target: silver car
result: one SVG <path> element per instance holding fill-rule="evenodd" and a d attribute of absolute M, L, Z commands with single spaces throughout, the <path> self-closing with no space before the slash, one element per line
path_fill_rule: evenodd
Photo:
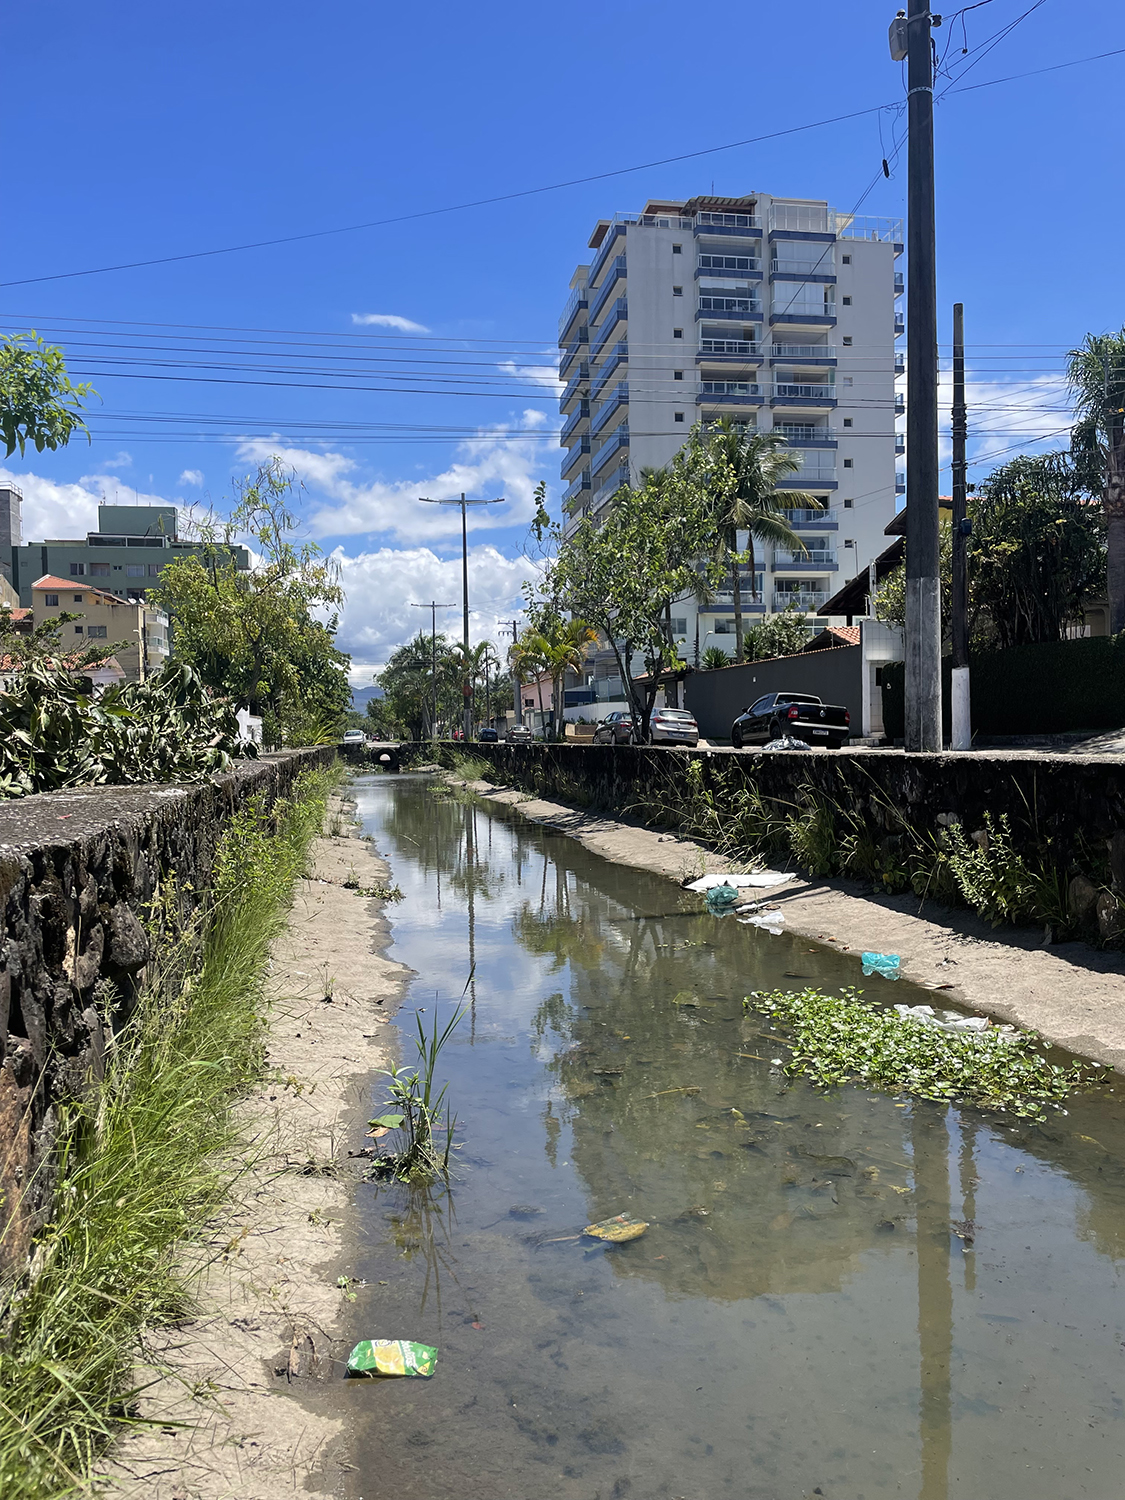
<path fill-rule="evenodd" d="M 508 743 L 532 743 L 535 737 L 530 727 L 524 724 L 516 724 L 508 728 L 505 738 Z"/>
<path fill-rule="evenodd" d="M 653 711 L 650 718 L 651 743 L 681 744 L 693 747 L 698 745 L 699 731 L 697 722 L 688 711 L 670 708 L 660 708 Z"/>

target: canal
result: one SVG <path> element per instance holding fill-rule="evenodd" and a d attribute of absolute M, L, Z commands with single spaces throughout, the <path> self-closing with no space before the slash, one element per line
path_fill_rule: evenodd
<path fill-rule="evenodd" d="M 673 883 L 607 862 L 511 813 L 447 795 L 424 775 L 357 778 L 358 815 L 405 895 L 392 909 L 393 957 L 415 973 L 397 1023 L 402 1061 L 412 1060 L 415 1024 L 467 1010 L 439 1066 L 459 1122 L 449 1191 L 362 1184 L 350 1273 L 364 1281 L 348 1311 L 355 1337 L 406 1337 L 440 1347 L 432 1381 L 348 1381 L 341 1396 L 351 1440 L 352 1496 L 454 1500 L 884 1500 L 1038 1500 L 1119 1495 L 1125 1446 L 1122 1400 L 1125 1324 L 1119 1269 L 1125 1245 L 1125 1119 L 1110 1087 L 1082 1096 L 1041 1124 L 848 1089 L 824 1094 L 782 1076 L 767 1025 L 740 1004 L 750 990 L 860 984 L 888 999 L 886 980 L 860 978 L 858 954 L 713 918 Z M 584 1225 L 624 1211 L 650 1222 L 644 1237 L 614 1248 L 577 1236 Z M 934 998 L 900 981 L 892 998 L 913 1003 Z M 372 1079 L 372 1112 L 386 1097 Z"/>

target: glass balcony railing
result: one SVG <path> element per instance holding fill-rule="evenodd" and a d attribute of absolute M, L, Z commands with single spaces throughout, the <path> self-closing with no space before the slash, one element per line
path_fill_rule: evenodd
<path fill-rule="evenodd" d="M 559 320 L 558 330 L 559 338 L 562 338 L 574 316 L 579 310 L 587 307 L 587 295 L 585 286 L 580 286 L 573 289 Z"/>
<path fill-rule="evenodd" d="M 771 307 L 771 319 L 775 322 L 783 322 L 789 320 L 810 320 L 820 322 L 834 322 L 836 317 L 836 306 L 834 301 L 822 301 L 818 299 L 786 297 L 782 295 L 774 298 Z M 774 290 L 783 290 L 783 284 Z"/>
<path fill-rule="evenodd" d="M 580 363 L 578 370 L 573 374 L 560 399 L 560 409 L 563 413 L 575 398 L 579 395 L 580 388 L 589 380 L 589 364 L 585 360 Z"/>
<path fill-rule="evenodd" d="M 813 489 L 826 486 L 835 486 L 837 479 L 836 465 L 822 464 L 809 464 L 786 476 L 782 482 L 782 487 L 788 489 Z"/>
<path fill-rule="evenodd" d="M 601 325 L 592 335 L 590 348 L 591 358 L 595 358 L 606 344 L 620 322 L 626 321 L 628 315 L 627 298 L 619 297 L 607 314 Z"/>
<path fill-rule="evenodd" d="M 628 341 L 622 340 L 612 349 L 603 355 L 602 363 L 591 378 L 590 397 L 592 402 L 596 400 L 620 365 L 628 360 Z"/>
<path fill-rule="evenodd" d="M 761 386 L 756 382 L 733 381 L 709 381 L 705 380 L 700 383 L 700 395 L 709 399 L 732 400 L 760 398 L 762 393 Z"/>
<path fill-rule="evenodd" d="M 579 330 L 578 337 L 560 350 L 559 363 L 559 379 L 566 381 L 569 377 L 569 373 L 574 362 L 580 355 L 588 352 L 588 328 L 584 326 Z"/>
<path fill-rule="evenodd" d="M 752 272 L 762 272 L 762 258 L 754 256 L 733 255 L 705 252 L 699 255 L 697 274 L 708 274 L 720 276 L 731 276 Z"/>
<path fill-rule="evenodd" d="M 602 285 L 593 296 L 590 312 L 590 322 L 595 324 L 601 311 L 617 283 L 627 275 L 626 255 L 622 254 L 617 256 L 612 264 Z"/>
<path fill-rule="evenodd" d="M 717 228 L 760 231 L 764 225 L 762 219 L 754 215 L 712 212 L 708 211 L 696 213 L 693 227 L 698 230 L 710 227 Z"/>
<path fill-rule="evenodd" d="M 560 468 L 560 475 L 562 479 L 569 479 L 575 468 L 581 461 L 584 456 L 589 454 L 591 446 L 589 436 L 585 435 L 580 440 L 567 454 L 562 461 Z"/>
<path fill-rule="evenodd" d="M 837 511 L 827 506 L 823 508 L 794 508 L 784 511 L 784 519 L 795 529 L 810 527 L 838 526 Z"/>
<path fill-rule="evenodd" d="M 781 549 L 775 551 L 772 562 L 773 571 L 781 571 L 801 568 L 810 571 L 835 571 L 837 567 L 837 556 L 835 551 L 830 549 L 810 549 L 807 554 L 786 551 Z"/>
<path fill-rule="evenodd" d="M 605 400 L 594 410 L 591 420 L 590 432 L 593 437 L 606 425 L 610 418 L 619 408 L 628 404 L 629 398 L 629 387 L 627 382 L 622 382 L 612 390 Z"/>
<path fill-rule="evenodd" d="M 607 477 L 594 493 L 591 510 L 596 511 L 606 504 L 619 489 L 628 485 L 630 478 L 628 462 L 622 464 Z"/>
<path fill-rule="evenodd" d="M 763 349 L 761 344 L 752 341 L 727 339 L 701 338 L 699 348 L 700 355 L 721 358 L 739 357 L 748 360 L 760 360 L 763 356 Z"/>
<path fill-rule="evenodd" d="M 828 383 L 804 383 L 778 382 L 772 388 L 772 400 L 779 401 L 812 402 L 816 403 L 825 402 L 836 403 L 836 385 Z"/>
<path fill-rule="evenodd" d="M 835 442 L 837 438 L 836 429 L 830 426 L 798 423 L 783 423 L 775 425 L 773 430 L 782 434 L 790 444 L 798 446 L 804 443 L 816 443 Z"/>
<path fill-rule="evenodd" d="M 627 425 L 623 424 L 607 440 L 594 456 L 591 466 L 591 474 L 595 477 L 611 462 L 614 456 L 629 447 L 629 430 Z"/>
<path fill-rule="evenodd" d="M 588 492 L 591 488 L 591 477 L 588 469 L 582 471 L 570 484 L 562 496 L 562 502 L 565 507 L 584 491 Z"/>
<path fill-rule="evenodd" d="M 560 434 L 560 443 L 566 447 L 570 438 L 584 419 L 588 419 L 590 414 L 590 405 L 588 400 L 581 400 L 577 408 L 564 425 Z"/>
<path fill-rule="evenodd" d="M 743 318 L 762 314 L 762 304 L 759 300 L 748 297 L 712 296 L 700 294 L 698 305 L 698 315 L 713 318 Z"/>
<path fill-rule="evenodd" d="M 835 275 L 835 267 L 831 246 L 827 246 L 824 257 L 777 257 L 771 260 L 771 274 L 794 275 Z"/>
<path fill-rule="evenodd" d="M 894 319 L 894 333 L 896 337 L 905 333 L 905 322 L 903 313 L 896 312 Z"/>
<path fill-rule="evenodd" d="M 773 344 L 770 349 L 771 360 L 788 360 L 797 362 L 810 361 L 822 362 L 830 360 L 834 363 L 837 357 L 837 347 L 827 344 Z"/>
<path fill-rule="evenodd" d="M 825 591 L 780 592 L 775 591 L 773 595 L 773 608 L 776 613 L 795 606 L 800 611 L 806 613 L 816 613 L 827 601 L 829 594 Z"/>

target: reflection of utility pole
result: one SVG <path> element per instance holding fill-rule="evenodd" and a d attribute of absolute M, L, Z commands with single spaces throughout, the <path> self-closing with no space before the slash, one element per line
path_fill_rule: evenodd
<path fill-rule="evenodd" d="M 973 1247 L 975 1236 L 975 1187 L 977 1183 L 975 1155 L 976 1133 L 976 1124 L 966 1110 L 959 1115 L 959 1130 L 960 1140 L 959 1163 L 960 1192 L 962 1203 L 962 1213 L 967 1229 L 963 1242 L 964 1284 L 966 1292 L 975 1291 L 975 1251 Z"/>
<path fill-rule="evenodd" d="M 433 698 L 431 724 L 431 737 L 436 739 L 437 733 L 438 700 L 436 647 L 436 609 L 440 607 L 444 609 L 454 607 L 449 604 L 439 604 L 434 600 L 427 604 L 411 603 L 410 607 L 430 608 L 432 615 L 431 655 L 432 675 L 432 692 Z"/>
<path fill-rule="evenodd" d="M 912 1120 L 913 1169 L 916 1207 L 916 1248 L 918 1291 L 918 1328 L 920 1367 L 920 1411 L 921 1482 L 918 1500 L 947 1500 L 951 1439 L 952 1291 L 950 1281 L 950 1195 L 948 1162 L 949 1142 L 945 1116 L 930 1106 L 915 1107 Z"/>
<path fill-rule="evenodd" d="M 462 519 L 463 567 L 463 644 L 466 657 L 465 669 L 466 673 L 464 688 L 463 732 L 466 743 L 472 736 L 472 688 L 467 659 L 469 646 L 469 603 L 467 553 L 467 507 L 505 503 L 505 498 L 467 500 L 463 491 L 457 499 L 431 499 L 427 497 L 419 497 L 420 502 L 441 505 L 455 504 L 460 506 Z"/>
<path fill-rule="evenodd" d="M 468 984 L 470 996 L 470 1045 L 475 1045 L 476 1002 L 475 977 L 476 956 L 475 951 L 475 880 L 476 876 L 475 835 L 476 806 L 471 805 L 466 808 L 466 836 L 465 840 L 468 910 L 469 979 Z"/>

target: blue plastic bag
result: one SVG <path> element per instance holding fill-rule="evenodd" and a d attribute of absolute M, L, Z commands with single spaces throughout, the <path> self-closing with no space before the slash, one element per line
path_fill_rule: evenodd
<path fill-rule="evenodd" d="M 862 972 L 865 977 L 876 973 L 887 979 L 896 980 L 900 977 L 899 970 L 900 956 L 896 954 L 885 954 L 873 952 L 863 952 L 862 957 Z"/>
<path fill-rule="evenodd" d="M 738 888 L 725 884 L 711 887 L 706 891 L 705 896 L 707 907 L 710 913 L 717 916 L 723 916 L 731 913 L 733 909 L 740 899 Z"/>

